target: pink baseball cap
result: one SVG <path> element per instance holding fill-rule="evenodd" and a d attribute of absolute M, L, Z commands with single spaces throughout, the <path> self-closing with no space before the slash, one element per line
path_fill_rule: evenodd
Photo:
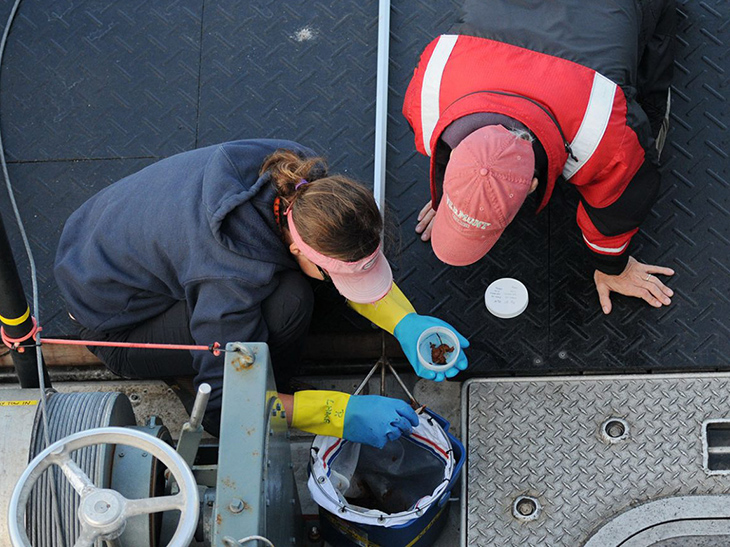
<path fill-rule="evenodd" d="M 346 262 L 323 255 L 304 242 L 296 229 L 291 208 L 287 212 L 287 221 L 292 238 L 306 258 L 326 271 L 336 288 L 344 297 L 353 302 L 366 304 L 375 302 L 383 298 L 391 289 L 393 282 L 392 270 L 382 251 L 382 243 L 378 245 L 376 251 L 370 255 L 355 262 Z"/>
<path fill-rule="evenodd" d="M 534 153 L 530 142 L 516 136 L 500 124 L 481 128 L 468 135 L 452 152 L 446 167 L 443 186 L 443 195 L 436 214 L 431 236 L 434 253 L 444 263 L 455 266 L 465 266 L 473 263 L 485 256 L 499 238 L 508 224 L 513 220 L 529 192 L 534 174 Z"/>

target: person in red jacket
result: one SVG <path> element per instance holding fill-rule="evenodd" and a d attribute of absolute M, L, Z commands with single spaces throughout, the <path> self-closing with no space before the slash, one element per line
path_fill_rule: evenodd
<path fill-rule="evenodd" d="M 457 267 L 477 262 L 491 249 L 532 191 L 541 192 L 539 210 L 546 206 L 559 179 L 575 186 L 581 196 L 576 218 L 595 269 L 594 278 L 604 314 L 611 311 L 610 291 L 641 298 L 656 307 L 670 304 L 673 293 L 656 275 L 673 275 L 671 268 L 644 264 L 631 256 L 630 241 L 657 198 L 660 180 L 658 164 L 668 125 L 675 25 L 674 0 L 634 1 L 575 0 L 515 2 L 466 0 L 461 21 L 447 34 L 439 36 L 424 49 L 406 93 L 403 112 L 414 131 L 417 150 L 430 157 L 431 199 L 419 214 L 416 230 L 424 241 L 430 239 L 437 258 Z"/>

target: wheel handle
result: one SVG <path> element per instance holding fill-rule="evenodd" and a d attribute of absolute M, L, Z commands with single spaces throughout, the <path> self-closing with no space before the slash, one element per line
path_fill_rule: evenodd
<path fill-rule="evenodd" d="M 78 514 L 82 530 L 73 547 L 93 547 L 97 539 L 113 540 L 123 533 L 127 520 L 133 516 L 175 510 L 181 511 L 178 525 L 168 547 L 187 547 L 192 540 L 197 526 L 199 507 L 198 489 L 192 471 L 180 455 L 171 447 L 162 441 L 144 432 L 117 427 L 106 427 L 83 431 L 68 436 L 50 445 L 33 459 L 18 480 L 10 501 L 8 513 L 8 527 L 13 547 L 32 547 L 24 526 L 27 502 L 33 487 L 44 471 L 53 465 L 59 466 L 74 489 L 81 497 Z M 98 444 L 117 444 L 130 446 L 146 451 L 164 463 L 171 472 L 180 489 L 177 495 L 131 500 L 113 490 L 98 488 L 70 456 L 74 450 Z"/>

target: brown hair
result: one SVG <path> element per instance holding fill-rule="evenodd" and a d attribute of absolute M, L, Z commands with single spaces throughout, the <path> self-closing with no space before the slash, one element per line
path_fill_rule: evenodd
<path fill-rule="evenodd" d="M 317 251 L 329 257 L 348 262 L 355 262 L 373 253 L 380 243 L 383 224 L 381 216 L 371 192 L 361 185 L 341 175 L 328 175 L 325 159 L 318 157 L 303 157 L 289 150 L 278 150 L 265 160 L 260 173 L 268 171 L 280 199 L 282 214 L 291 206 L 296 222 L 297 231 L 305 242 Z M 307 184 L 299 184 L 303 179 Z"/>

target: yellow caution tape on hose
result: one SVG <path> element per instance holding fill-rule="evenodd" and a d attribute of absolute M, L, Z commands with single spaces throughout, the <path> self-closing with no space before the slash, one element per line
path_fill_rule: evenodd
<path fill-rule="evenodd" d="M 6 325 L 11 326 L 16 326 L 22 324 L 26 320 L 27 320 L 30 314 L 29 306 L 24 313 L 19 317 L 14 319 L 6 318 L 0 315 L 0 322 Z"/>

